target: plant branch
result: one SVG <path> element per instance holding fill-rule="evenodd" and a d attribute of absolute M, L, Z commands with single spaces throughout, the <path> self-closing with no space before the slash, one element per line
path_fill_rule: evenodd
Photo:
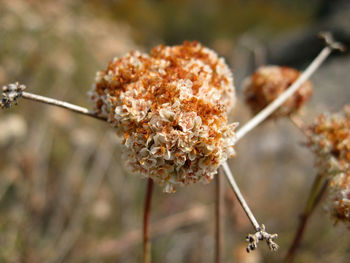
<path fill-rule="evenodd" d="M 334 41 L 330 33 L 323 33 L 319 36 L 324 39 L 327 46 L 321 50 L 319 54 L 299 77 L 289 88 L 242 127 L 242 128 L 237 131 L 236 136 L 236 142 L 237 142 L 266 119 L 286 101 L 290 97 L 297 91 L 300 87 L 321 65 L 334 49 L 343 51 L 343 46 L 339 43 Z M 275 250 L 279 247 L 273 241 L 273 239 L 277 238 L 277 234 L 271 235 L 264 231 L 264 224 L 260 226 L 242 195 L 238 187 L 227 163 L 227 162 L 222 164 L 227 178 L 233 190 L 246 214 L 257 232 L 253 235 L 249 234 L 247 240 L 249 243 L 247 250 L 248 252 L 255 249 L 259 240 L 266 239 L 267 242 L 271 250 Z"/>
<path fill-rule="evenodd" d="M 86 108 L 79 106 L 63 101 L 43 96 L 34 94 L 33 93 L 25 92 L 26 86 L 15 82 L 17 83 L 10 84 L 6 86 L 3 86 L 2 91 L 3 98 L 0 102 L 0 108 L 9 108 L 13 103 L 16 105 L 19 98 L 22 98 L 39 102 L 59 107 L 84 115 L 95 118 L 100 120 L 107 121 L 107 118 L 99 116 L 94 113 Z"/>
<path fill-rule="evenodd" d="M 149 232 L 150 219 L 151 205 L 153 190 L 153 180 L 150 178 L 148 178 L 145 203 L 144 209 L 143 228 L 143 263 L 149 263 L 151 262 L 150 241 L 150 230 Z"/>
<path fill-rule="evenodd" d="M 241 128 L 237 131 L 236 136 L 236 141 L 238 141 L 244 137 L 248 133 L 261 123 L 267 118 L 285 102 L 289 98 L 296 92 L 305 81 L 309 79 L 312 74 L 318 69 L 333 50 L 338 50 L 342 51 L 344 50 L 343 46 L 339 43 L 334 41 L 329 33 L 323 33 L 319 35 L 326 41 L 327 46 L 323 48 L 319 54 L 306 69 L 292 85 L 283 93 L 276 99 L 261 111 L 249 121 Z"/>
<path fill-rule="evenodd" d="M 63 101 L 34 94 L 27 92 L 22 92 L 22 98 L 35 101 L 40 102 L 51 105 L 67 109 L 80 114 L 95 118 L 100 120 L 107 121 L 107 119 L 103 117 L 98 116 L 93 112 L 89 110 L 86 108 L 79 106 Z"/>

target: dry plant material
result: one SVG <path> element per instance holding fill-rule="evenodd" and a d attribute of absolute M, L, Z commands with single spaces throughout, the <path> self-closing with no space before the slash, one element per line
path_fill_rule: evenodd
<path fill-rule="evenodd" d="M 249 252 L 256 249 L 258 245 L 259 241 L 267 240 L 266 241 L 266 242 L 268 246 L 271 251 L 277 251 L 279 247 L 274 241 L 278 236 L 277 234 L 270 234 L 265 231 L 265 227 L 262 223 L 261 228 L 261 229 L 254 234 L 248 234 L 248 237 L 247 235 L 246 240 L 249 244 L 246 250 L 249 254 Z"/>
<path fill-rule="evenodd" d="M 10 108 L 13 103 L 16 105 L 18 100 L 22 95 L 22 92 L 25 90 L 26 86 L 18 83 L 18 82 L 10 84 L 2 87 L 2 97 L 0 103 L 0 108 Z"/>
<path fill-rule="evenodd" d="M 95 111 L 97 115 L 108 118 L 109 122 L 116 128 L 118 134 L 124 137 L 123 143 L 124 149 L 123 157 L 130 171 L 151 178 L 160 185 L 164 187 L 164 192 L 174 192 L 174 185 L 185 185 L 201 182 L 209 182 L 217 172 L 219 165 L 234 155 L 235 131 L 236 124 L 227 124 L 227 113 L 233 106 L 235 99 L 235 94 L 232 74 L 222 58 L 219 58 L 215 52 L 202 46 L 197 42 L 186 42 L 182 45 L 170 47 L 161 45 L 153 48 L 149 55 L 135 51 L 128 54 L 121 58 L 116 58 L 111 61 L 106 69 L 97 73 L 94 85 L 89 94 L 95 105 Z"/>
<path fill-rule="evenodd" d="M 292 68 L 281 66 L 262 66 L 250 77 L 243 82 L 245 99 L 254 115 L 259 112 L 281 95 L 286 90 L 297 80 L 301 73 L 298 71 Z M 312 94 L 312 84 L 307 80 L 294 94 L 271 115 L 271 118 L 277 118 L 283 116 L 288 116 L 296 112 L 308 101 Z"/>
<path fill-rule="evenodd" d="M 308 145 L 315 154 L 315 165 L 317 168 L 320 175 L 330 178 L 328 202 L 328 209 L 333 217 L 338 221 L 342 221 L 346 223 L 350 226 L 350 105 L 346 105 L 342 111 L 334 114 L 322 114 L 318 116 L 313 124 L 309 126 L 308 130 L 310 133 L 308 140 Z"/>

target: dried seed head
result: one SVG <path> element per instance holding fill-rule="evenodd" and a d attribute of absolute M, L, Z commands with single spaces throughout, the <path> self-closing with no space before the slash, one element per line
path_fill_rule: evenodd
<path fill-rule="evenodd" d="M 316 158 L 315 164 L 319 174 L 329 177 L 330 181 L 329 208 L 332 215 L 337 219 L 345 222 L 350 223 L 350 105 L 347 105 L 341 112 L 333 114 L 321 114 L 308 129 L 309 134 L 308 145 L 315 154 Z"/>
<path fill-rule="evenodd" d="M 250 77 L 243 82 L 246 103 L 247 103 L 255 115 L 278 97 L 296 81 L 300 74 L 300 72 L 294 69 L 288 67 L 272 66 L 262 66 Z M 298 111 L 301 107 L 303 105 L 308 101 L 312 94 L 312 85 L 308 80 L 277 110 L 271 115 L 271 118 L 277 118 L 283 116 L 287 116 Z"/>
<path fill-rule="evenodd" d="M 146 177 L 150 177 L 163 186 L 166 192 L 173 192 L 175 184 L 184 185 L 199 182 L 207 182 L 211 180 L 219 165 L 229 157 L 234 155 L 235 130 L 236 124 L 227 124 L 227 111 L 233 106 L 235 99 L 232 74 L 222 58 L 220 58 L 211 50 L 202 46 L 196 42 L 186 42 L 182 45 L 170 47 L 164 46 L 158 46 L 151 51 L 150 55 L 138 52 L 132 52 L 121 58 L 116 58 L 110 62 L 106 70 L 98 71 L 90 96 L 95 105 L 96 112 L 101 116 L 108 117 L 109 122 L 116 127 L 118 134 L 124 136 L 124 158 L 128 167 L 134 172 L 140 173 Z"/>
<path fill-rule="evenodd" d="M 25 90 L 26 86 L 18 83 L 18 82 L 10 84 L 2 87 L 2 97 L 0 103 L 0 108 L 10 108 L 13 103 L 16 105 L 17 105 L 17 100 L 22 96 L 22 92 Z"/>

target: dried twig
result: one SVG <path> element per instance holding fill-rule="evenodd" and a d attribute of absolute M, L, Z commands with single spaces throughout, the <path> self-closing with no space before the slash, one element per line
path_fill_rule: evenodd
<path fill-rule="evenodd" d="M 288 98 L 292 96 L 309 77 L 319 68 L 326 58 L 330 55 L 333 50 L 343 50 L 343 46 L 339 43 L 335 42 L 329 33 L 323 33 L 320 35 L 325 41 L 327 46 L 326 46 L 299 77 L 287 90 L 244 125 L 244 126 L 236 132 L 236 142 L 237 142 L 266 119 L 285 102 Z M 240 191 L 226 161 L 222 166 L 223 166 L 226 176 L 242 207 L 245 211 L 256 231 L 254 235 L 249 234 L 247 238 L 248 243 L 247 252 L 256 248 L 257 244 L 257 240 L 265 239 L 267 242 L 271 250 L 275 250 L 279 247 L 272 241 L 278 236 L 275 234 L 269 234 L 264 231 L 264 225 L 260 226 L 249 208 Z"/>
<path fill-rule="evenodd" d="M 0 108 L 9 108 L 13 104 L 17 105 L 19 98 L 22 98 L 39 102 L 59 107 L 67 109 L 77 113 L 105 121 L 108 119 L 103 117 L 98 116 L 93 112 L 83 107 L 79 106 L 63 101 L 39 95 L 34 94 L 27 92 L 25 92 L 26 86 L 17 82 L 16 83 L 10 84 L 6 86 L 3 86 L 2 91 L 3 97 L 0 102 Z"/>
<path fill-rule="evenodd" d="M 331 38 L 327 33 L 326 43 L 327 45 L 312 62 L 293 84 L 283 93 L 276 99 L 255 116 L 249 121 L 241 128 L 237 131 L 236 136 L 238 142 L 243 137 L 261 123 L 267 118 L 285 102 L 288 98 L 292 96 L 309 77 L 319 68 L 326 58 L 330 55 L 332 51 L 336 49 L 341 51 L 342 45 L 336 42 L 330 40 Z"/>

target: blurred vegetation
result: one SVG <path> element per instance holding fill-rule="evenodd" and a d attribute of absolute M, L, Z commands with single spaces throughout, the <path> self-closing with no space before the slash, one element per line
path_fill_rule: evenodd
<path fill-rule="evenodd" d="M 145 181 L 126 173 L 120 159 L 120 143 L 108 125 L 58 109 L 22 100 L 18 106 L 0 113 L 0 262 L 139 262 L 141 257 L 140 233 Z M 318 1 L 281 1 L 177 0 L 160 1 L 132 0 L 45 1 L 1 0 L 0 8 L 0 85 L 19 80 L 28 86 L 28 91 L 69 101 L 81 105 L 89 106 L 86 94 L 98 69 L 103 68 L 112 57 L 121 55 L 132 49 L 148 50 L 152 46 L 160 43 L 173 44 L 188 40 L 198 40 L 216 49 L 232 63 L 238 41 L 243 35 L 252 34 L 267 39 L 312 23 Z M 229 162 L 256 216 L 272 231 L 279 233 L 280 252 L 272 254 L 263 246 L 250 255 L 245 253 L 244 236 L 253 230 L 229 189 L 226 189 L 225 243 L 224 248 L 225 262 L 280 262 L 289 245 L 315 171 L 312 167 L 313 159 L 308 150 L 298 145 L 304 138 L 287 120 L 276 123 L 267 123 L 255 131 L 237 147 L 238 157 Z M 214 242 L 214 211 L 213 184 L 183 188 L 173 195 L 165 195 L 156 187 L 151 220 L 156 234 L 152 241 L 153 262 L 212 262 Z M 348 262 L 350 240 L 343 226 L 335 227 L 320 206 L 315 214 L 300 251 L 297 262 Z M 231 117 L 243 123 L 250 118 L 249 111 L 239 102 Z M 242 55 L 238 61 L 240 65 L 252 64 Z M 308 108 L 308 113 L 314 114 L 315 110 Z"/>
<path fill-rule="evenodd" d="M 297 27 L 309 22 L 312 18 L 313 14 L 313 10 L 316 0 L 301 1 L 253 0 L 220 0 L 216 1 L 208 0 L 169 0 L 165 1 L 151 0 L 111 1 L 107 0 L 101 1 L 91 0 L 93 9 L 118 21 L 127 21 L 134 29 L 134 36 L 137 41 L 147 46 L 153 46 L 161 41 L 167 44 L 173 44 L 182 42 L 184 40 L 197 40 L 202 42 L 207 45 L 216 39 L 223 37 L 233 39 L 250 29 L 260 28 L 268 29 L 270 34 L 276 33 L 288 29 Z"/>

